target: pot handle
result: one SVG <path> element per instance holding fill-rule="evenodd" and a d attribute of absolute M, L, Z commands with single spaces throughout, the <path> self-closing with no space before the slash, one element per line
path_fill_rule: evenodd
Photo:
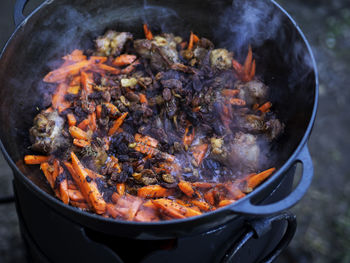
<path fill-rule="evenodd" d="M 242 235 L 240 239 L 231 246 L 221 261 L 221 263 L 225 263 L 234 262 L 233 260 L 238 251 L 252 238 L 259 238 L 271 230 L 272 223 L 275 222 L 286 220 L 288 225 L 284 234 L 282 238 L 277 245 L 260 263 L 272 263 L 281 253 L 288 245 L 292 239 L 296 231 L 297 223 L 295 215 L 289 212 L 284 213 L 265 218 L 261 218 L 253 220 L 248 223 L 249 229 Z"/>
<path fill-rule="evenodd" d="M 307 145 L 306 144 L 294 161 L 294 164 L 300 162 L 303 167 L 302 175 L 298 184 L 292 192 L 288 196 L 281 200 L 277 202 L 271 204 L 263 205 L 255 205 L 251 203 L 251 197 L 246 200 L 235 204 L 228 208 L 235 213 L 239 213 L 251 215 L 266 215 L 278 213 L 287 209 L 291 207 L 297 203 L 304 196 L 308 189 L 311 184 L 313 176 L 313 170 L 314 172 L 312 161 Z"/>
<path fill-rule="evenodd" d="M 24 14 L 23 16 L 23 11 L 25 7 L 26 3 L 27 5 L 27 0 L 16 0 L 14 8 L 14 19 L 15 27 L 19 27 L 17 26 L 22 23 L 22 22 L 25 18 Z"/>

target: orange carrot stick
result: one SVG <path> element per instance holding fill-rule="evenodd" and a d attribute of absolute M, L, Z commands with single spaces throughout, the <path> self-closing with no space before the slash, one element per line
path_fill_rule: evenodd
<path fill-rule="evenodd" d="M 235 200 L 231 200 L 223 199 L 225 200 L 221 200 L 218 205 L 218 207 L 221 207 L 229 205 L 235 202 Z"/>
<path fill-rule="evenodd" d="M 189 124 L 185 129 L 185 133 L 183 139 L 183 144 L 186 146 L 190 146 L 193 141 L 195 137 L 195 130 L 193 126 L 191 125 L 193 124 Z"/>
<path fill-rule="evenodd" d="M 72 163 L 75 173 L 72 177 L 79 186 L 85 198 L 90 201 L 91 204 L 97 214 L 102 214 L 105 212 L 106 208 L 106 203 L 103 198 L 99 191 L 95 182 L 91 180 L 87 181 L 88 174 L 81 163 L 80 162 L 76 155 L 72 151 L 71 154 Z"/>
<path fill-rule="evenodd" d="M 223 89 L 221 92 L 221 94 L 225 97 L 227 97 L 231 98 L 239 94 L 239 90 L 237 89 Z"/>
<path fill-rule="evenodd" d="M 156 148 L 158 145 L 158 140 L 155 139 L 149 136 L 143 136 L 139 134 L 135 134 L 135 141 L 138 142 L 145 144 L 154 148 Z"/>
<path fill-rule="evenodd" d="M 117 184 L 117 193 L 121 196 L 123 196 L 125 193 L 125 185 L 124 183 L 121 183 Z"/>
<path fill-rule="evenodd" d="M 50 186 L 54 185 L 54 183 L 52 179 L 52 175 L 50 171 L 50 169 L 52 169 L 50 165 L 46 162 L 40 164 L 40 168 L 43 172 L 46 178 L 50 185 Z"/>
<path fill-rule="evenodd" d="M 75 62 L 79 62 L 85 60 L 86 60 L 86 56 L 84 55 L 82 50 L 80 50 L 76 49 L 72 51 L 72 53 L 65 56 L 63 58 L 65 61 L 70 63 Z"/>
<path fill-rule="evenodd" d="M 191 185 L 191 183 L 181 180 L 178 184 L 178 186 L 183 193 L 185 194 L 189 197 L 193 197 L 194 191 Z"/>
<path fill-rule="evenodd" d="M 89 123 L 89 127 L 92 131 L 96 131 L 97 129 L 96 117 L 96 113 L 94 112 L 92 113 L 88 116 Z"/>
<path fill-rule="evenodd" d="M 140 64 L 139 60 L 134 61 L 132 64 L 131 64 L 125 68 L 123 69 L 122 69 L 121 73 L 126 74 L 128 74 L 132 72 L 136 67 L 136 66 Z"/>
<path fill-rule="evenodd" d="M 162 197 L 166 197 L 170 194 L 169 193 L 167 189 L 162 187 L 159 185 L 147 185 L 149 186 L 145 186 L 138 189 L 138 196 L 144 198 L 149 198 Z"/>
<path fill-rule="evenodd" d="M 229 102 L 230 102 L 231 105 L 244 106 L 246 105 L 246 103 L 243 99 L 235 98 L 230 98 Z"/>
<path fill-rule="evenodd" d="M 88 126 L 90 123 L 89 119 L 85 119 L 79 123 L 77 127 L 82 130 L 86 130 Z"/>
<path fill-rule="evenodd" d="M 74 139 L 73 142 L 73 144 L 79 147 L 83 148 L 88 146 L 91 145 L 90 141 L 88 141 L 80 139 Z"/>
<path fill-rule="evenodd" d="M 60 84 L 59 84 L 55 92 L 52 97 L 52 106 L 54 109 L 58 109 L 60 113 L 71 106 L 71 103 L 65 100 L 65 95 L 67 94 L 67 90 L 68 86 L 66 84 L 62 83 Z"/>
<path fill-rule="evenodd" d="M 122 114 L 118 119 L 114 121 L 112 126 L 109 130 L 108 135 L 110 136 L 114 134 L 123 123 L 124 119 L 127 117 L 128 113 L 129 112 L 126 112 Z"/>
<path fill-rule="evenodd" d="M 69 126 L 69 131 L 72 137 L 76 139 L 79 139 L 89 141 L 90 139 L 87 133 L 79 128 L 75 126 L 71 126 L 70 128 Z"/>
<path fill-rule="evenodd" d="M 76 190 L 70 190 L 69 188 L 68 192 L 70 200 L 78 202 L 85 202 L 85 199 L 82 193 L 80 192 L 82 191 Z"/>
<path fill-rule="evenodd" d="M 266 170 L 247 179 L 247 187 L 253 189 L 260 184 L 273 173 L 276 169 L 277 168 L 269 168 L 271 169 Z"/>
<path fill-rule="evenodd" d="M 44 82 L 52 83 L 61 82 L 65 80 L 68 75 L 74 75 L 78 74 L 81 69 L 90 65 L 92 61 L 88 60 L 83 60 L 85 61 L 81 61 L 74 64 L 59 68 L 48 73 L 44 78 Z"/>
<path fill-rule="evenodd" d="M 192 31 L 191 32 L 188 46 L 188 50 L 192 50 L 193 49 L 194 35 Z"/>
<path fill-rule="evenodd" d="M 114 65 L 119 66 L 123 66 L 128 65 L 135 61 L 137 57 L 134 55 L 132 55 L 124 54 L 119 56 L 111 63 Z"/>
<path fill-rule="evenodd" d="M 252 49 L 250 45 L 249 44 L 248 53 L 244 63 L 244 72 L 246 77 L 249 78 L 251 72 L 252 66 L 252 57 L 253 59 Z"/>
<path fill-rule="evenodd" d="M 116 75 L 120 74 L 121 70 L 104 64 L 96 64 L 90 69 L 93 71 L 95 71 L 101 73 L 108 73 Z"/>
<path fill-rule="evenodd" d="M 143 26 L 144 32 L 146 39 L 151 40 L 153 39 L 153 35 L 151 31 L 149 29 L 147 24 L 144 24 Z"/>
<path fill-rule="evenodd" d="M 140 102 L 140 103 L 144 104 L 148 104 L 148 101 L 146 95 L 145 95 L 141 93 L 139 94 Z"/>
<path fill-rule="evenodd" d="M 68 182 L 66 178 L 65 179 L 61 181 L 59 185 L 59 189 L 61 200 L 62 200 L 64 204 L 68 204 L 70 199 L 69 200 L 68 187 Z M 62 170 L 63 173 L 63 169 L 61 166 L 60 169 L 60 175 Z"/>
<path fill-rule="evenodd" d="M 100 119 L 101 118 L 102 110 L 102 106 L 101 105 L 97 105 L 96 108 L 96 117 Z"/>
<path fill-rule="evenodd" d="M 31 165 L 40 164 L 44 162 L 47 162 L 49 160 L 49 156 L 32 155 L 26 155 L 24 158 L 25 164 Z"/>
<path fill-rule="evenodd" d="M 83 71 L 81 73 L 81 79 L 83 90 L 85 91 L 86 95 L 93 93 L 93 86 L 92 88 L 93 82 L 93 75 L 91 73 L 87 73 Z"/>
<path fill-rule="evenodd" d="M 191 203 L 200 208 L 200 210 L 205 211 L 209 211 L 210 209 L 210 205 L 207 203 L 203 201 L 196 200 L 192 200 Z"/>
<path fill-rule="evenodd" d="M 267 102 L 265 103 L 256 110 L 263 112 L 261 113 L 264 113 L 268 112 L 268 110 L 272 107 L 272 103 L 271 102 Z"/>
<path fill-rule="evenodd" d="M 167 214 L 174 218 L 184 218 L 199 215 L 202 213 L 195 210 L 181 205 L 171 200 L 163 198 L 164 199 L 160 199 L 152 200 L 155 206 L 156 206 Z"/>
<path fill-rule="evenodd" d="M 68 113 L 67 115 L 68 123 L 68 124 L 71 128 L 71 126 L 75 126 L 77 122 L 75 117 L 74 114 L 70 113 Z"/>
<path fill-rule="evenodd" d="M 88 203 L 84 202 L 82 202 L 70 201 L 70 204 L 75 207 L 79 208 L 83 210 L 90 210 Z"/>
<path fill-rule="evenodd" d="M 200 144 L 202 145 L 197 145 L 192 147 L 192 153 L 195 160 L 198 165 L 200 165 L 202 162 L 207 152 L 208 146 L 208 144 Z"/>
<path fill-rule="evenodd" d="M 119 110 L 114 104 L 110 103 L 106 103 L 102 104 L 108 109 L 108 112 L 110 117 L 114 117 L 114 119 L 117 115 L 118 114 L 121 112 Z"/>

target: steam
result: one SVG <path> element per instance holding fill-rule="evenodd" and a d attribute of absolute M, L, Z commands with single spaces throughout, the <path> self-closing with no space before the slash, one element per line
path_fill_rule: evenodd
<path fill-rule="evenodd" d="M 250 1 L 242 0 L 234 0 L 232 6 L 224 10 L 218 24 L 218 28 L 213 32 L 217 32 L 215 37 L 222 40 L 221 45 L 236 51 L 239 51 L 246 47 L 250 44 L 255 46 L 259 46 L 268 39 L 274 39 L 277 32 L 281 25 L 281 15 L 271 3 L 270 1 L 264 0 L 254 0 Z"/>

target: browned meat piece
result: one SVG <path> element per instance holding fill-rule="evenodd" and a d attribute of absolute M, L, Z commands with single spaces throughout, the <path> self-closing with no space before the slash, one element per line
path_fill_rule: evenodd
<path fill-rule="evenodd" d="M 118 32 L 110 30 L 105 33 L 105 35 L 99 37 L 95 40 L 97 52 L 97 55 L 104 56 L 112 56 L 119 55 L 123 49 L 124 46 L 127 41 L 133 39 L 133 35 L 131 33 L 127 32 Z"/>
<path fill-rule="evenodd" d="M 235 136 L 230 148 L 229 160 L 231 164 L 238 165 L 243 171 L 246 170 L 252 172 L 257 171 L 259 167 L 259 163 L 260 149 L 257 143 L 257 137 L 253 135 L 240 132 L 238 132 Z"/>
<path fill-rule="evenodd" d="M 247 114 L 243 114 L 241 115 L 235 115 L 235 126 L 240 129 L 244 131 L 246 131 L 250 133 L 260 133 L 264 131 L 265 131 L 264 122 L 264 117 L 251 114 L 245 115 Z"/>
<path fill-rule="evenodd" d="M 272 140 L 279 136 L 283 131 L 285 125 L 282 123 L 277 119 L 271 119 L 265 123 L 264 127 L 267 132 L 267 134 L 270 140 Z"/>
<path fill-rule="evenodd" d="M 257 170 L 259 163 L 260 149 L 257 143 L 257 137 L 251 134 L 241 133 L 243 132 L 237 132 L 232 142 L 224 143 L 224 140 L 220 138 L 211 138 L 211 158 L 229 167 L 233 167 L 238 170 L 252 172 Z"/>
<path fill-rule="evenodd" d="M 212 67 L 221 70 L 223 70 L 231 68 L 232 66 L 233 53 L 225 49 L 215 49 L 211 51 L 210 58 L 210 62 Z"/>
<path fill-rule="evenodd" d="M 136 51 L 139 55 L 143 57 L 152 60 L 150 61 L 151 67 L 155 70 L 161 71 L 168 69 L 171 64 L 180 63 L 178 53 L 176 49 L 177 42 L 176 41 L 177 37 L 172 34 L 164 34 L 160 36 L 155 36 L 152 40 L 142 39 L 134 41 L 134 47 Z"/>
<path fill-rule="evenodd" d="M 247 105 L 252 105 L 256 103 L 261 104 L 265 102 L 266 102 L 267 97 L 268 93 L 268 88 L 265 84 L 258 80 L 255 80 L 245 83 L 238 81 L 235 84 L 235 88 L 240 90 L 240 92 L 237 97 L 246 101 Z"/>
<path fill-rule="evenodd" d="M 64 125 L 65 120 L 58 115 L 57 110 L 52 112 L 44 112 L 40 113 L 35 117 L 33 126 L 30 130 L 31 139 L 32 143 L 33 143 L 31 147 L 33 150 L 49 154 L 57 150 L 62 147 L 67 147 L 68 139 L 63 136 L 62 132 Z"/>

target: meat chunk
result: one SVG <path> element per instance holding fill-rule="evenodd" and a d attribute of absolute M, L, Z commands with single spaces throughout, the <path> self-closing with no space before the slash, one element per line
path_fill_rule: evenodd
<path fill-rule="evenodd" d="M 268 93 L 268 88 L 265 84 L 258 80 L 252 80 L 252 81 L 245 83 L 238 81 L 235 84 L 235 88 L 240 90 L 238 91 L 240 91 L 238 95 L 239 98 L 245 100 L 247 104 L 248 105 L 252 105 L 256 103 L 260 104 L 266 101 Z"/>
<path fill-rule="evenodd" d="M 61 148 L 66 146 L 69 140 L 63 136 L 62 132 L 65 120 L 58 115 L 57 111 L 52 112 L 44 112 L 40 113 L 35 117 L 33 126 L 30 130 L 31 139 L 32 143 L 33 143 L 31 147 L 33 150 L 48 154 L 49 154 Z"/>
<path fill-rule="evenodd" d="M 155 36 L 152 40 L 142 39 L 134 41 L 134 47 L 137 53 L 141 56 L 147 59 L 152 60 L 150 62 L 152 69 L 159 71 L 163 71 L 169 68 L 170 64 L 179 63 L 179 56 L 176 47 L 177 44 L 176 39 L 173 34 L 164 34 Z"/>
<path fill-rule="evenodd" d="M 118 32 L 110 30 L 105 33 L 105 35 L 99 37 L 95 40 L 97 52 L 97 55 L 104 56 L 112 56 L 119 55 L 123 49 L 126 42 L 133 39 L 133 35 L 131 33 L 127 32 Z"/>
<path fill-rule="evenodd" d="M 245 170 L 251 172 L 255 171 L 259 168 L 259 163 L 260 149 L 257 143 L 257 137 L 251 134 L 239 132 L 235 135 L 235 137 L 230 147 L 229 159 L 232 164 L 237 165 L 244 171 Z"/>
<path fill-rule="evenodd" d="M 264 127 L 270 140 L 272 140 L 279 136 L 283 131 L 285 125 L 278 120 L 279 119 L 271 119 L 265 123 Z"/>
<path fill-rule="evenodd" d="M 210 62 L 212 67 L 221 70 L 223 70 L 231 68 L 232 66 L 233 53 L 225 49 L 215 49 L 211 51 L 210 58 Z"/>

